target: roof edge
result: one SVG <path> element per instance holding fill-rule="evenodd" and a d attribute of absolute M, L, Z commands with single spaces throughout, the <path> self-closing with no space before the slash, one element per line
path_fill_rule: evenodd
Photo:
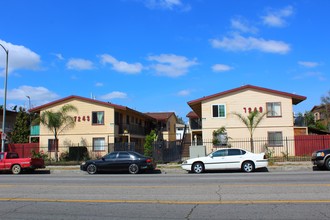
<path fill-rule="evenodd" d="M 43 105 L 38 106 L 29 110 L 29 112 L 38 112 L 45 108 L 49 107 L 53 105 L 73 99 L 81 100 L 84 101 L 98 104 L 103 105 L 109 106 L 112 107 L 119 109 L 126 110 L 127 108 L 127 107 L 119 105 L 114 104 L 112 103 L 101 101 L 89 98 L 82 97 L 80 96 L 73 95 L 53 101 Z"/>
<path fill-rule="evenodd" d="M 222 92 L 207 96 L 205 96 L 201 98 L 193 100 L 188 102 L 189 107 L 190 106 L 209 99 L 224 95 L 239 91 L 247 89 L 251 89 L 272 93 L 278 94 L 283 96 L 287 96 L 291 97 L 294 100 L 293 104 L 297 104 L 306 99 L 307 97 L 290 93 L 280 91 L 266 88 L 250 85 L 249 84 L 243 86 L 228 90 Z"/>

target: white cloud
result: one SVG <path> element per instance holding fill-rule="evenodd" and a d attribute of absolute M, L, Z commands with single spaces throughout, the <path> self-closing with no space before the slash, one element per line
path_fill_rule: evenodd
<path fill-rule="evenodd" d="M 262 19 L 264 24 L 269 26 L 276 27 L 282 27 L 286 25 L 286 23 L 285 18 L 290 17 L 293 13 L 293 8 L 292 6 L 288 6 L 280 10 L 272 10 L 268 11 L 267 15 L 263 16 Z"/>
<path fill-rule="evenodd" d="M 189 11 L 191 8 L 189 4 L 184 4 L 182 0 L 145 0 L 144 2 L 147 8 L 148 7 L 150 9 L 157 9 L 170 10 L 179 9 L 185 11 Z"/>
<path fill-rule="evenodd" d="M 155 70 L 158 75 L 160 75 L 172 77 L 176 77 L 181 76 L 187 73 L 189 68 L 193 66 L 198 64 L 194 58 L 194 60 L 190 60 L 184 56 L 180 56 L 172 54 L 162 54 L 158 56 L 149 56 L 147 60 L 152 61 L 158 62 L 156 64 L 152 65 L 151 64 L 151 68 Z"/>
<path fill-rule="evenodd" d="M 235 35 L 235 36 L 231 38 L 225 37 L 221 40 L 217 39 L 212 39 L 210 40 L 211 44 L 214 48 L 227 49 L 225 50 L 236 51 L 243 51 L 258 50 L 263 52 L 272 53 L 285 54 L 289 52 L 290 50 L 290 45 L 282 41 L 269 40 L 265 40 L 262 38 L 248 37 L 244 37 L 240 35 Z"/>
<path fill-rule="evenodd" d="M 298 64 L 305 67 L 311 68 L 319 66 L 320 64 L 316 62 L 304 61 L 299 61 Z"/>
<path fill-rule="evenodd" d="M 47 103 L 56 99 L 60 97 L 55 93 L 48 90 L 47 88 L 43 87 L 36 87 L 28 86 L 24 85 L 26 86 L 21 86 L 17 88 L 10 90 L 7 91 L 7 99 L 10 100 L 26 101 L 28 95 L 30 98 L 31 102 L 33 106 L 37 106 L 42 104 Z M 0 96 L 3 97 L 4 93 L 3 89 L 1 89 L 0 92 Z"/>
<path fill-rule="evenodd" d="M 89 60 L 77 58 L 71 58 L 67 63 L 66 65 L 68 69 L 79 70 L 88 70 L 93 69 L 93 63 Z"/>
<path fill-rule="evenodd" d="M 212 66 L 212 70 L 215 72 L 223 72 L 228 71 L 232 69 L 233 68 L 229 66 L 224 64 L 216 64 Z"/>
<path fill-rule="evenodd" d="M 106 100 L 117 99 L 121 98 L 119 99 L 123 99 L 127 98 L 127 94 L 122 92 L 116 91 L 114 91 L 105 95 L 101 96 L 101 99 Z"/>
<path fill-rule="evenodd" d="M 316 79 L 320 81 L 325 81 L 327 80 L 325 76 L 321 72 L 313 71 L 309 71 L 311 72 L 306 72 L 299 75 L 294 76 L 293 79 L 296 80 L 300 80 L 305 79 L 312 78 Z"/>
<path fill-rule="evenodd" d="M 182 90 L 178 92 L 177 95 L 180 96 L 186 96 L 190 95 L 191 91 L 189 90 Z"/>
<path fill-rule="evenodd" d="M 97 87 L 102 87 L 104 84 L 102 82 L 98 82 L 94 85 Z"/>
<path fill-rule="evenodd" d="M 234 29 L 244 33 L 252 33 L 254 34 L 258 32 L 258 29 L 255 27 L 247 23 L 249 22 L 241 18 L 234 18 L 236 19 L 231 19 L 231 27 Z"/>
<path fill-rule="evenodd" d="M 116 71 L 125 73 L 134 74 L 139 73 L 142 71 L 143 67 L 143 65 L 139 63 L 135 63 L 131 64 L 128 63 L 123 61 L 119 61 L 115 58 L 112 56 L 107 54 L 103 54 L 102 56 L 101 54 L 101 63 L 105 64 L 109 63 L 112 64 L 112 68 Z"/>
<path fill-rule="evenodd" d="M 9 51 L 8 56 L 8 71 L 9 73 L 17 69 L 23 69 L 36 70 L 40 68 L 39 66 L 41 62 L 40 57 L 39 55 L 29 49 L 25 47 L 20 45 L 16 45 L 0 40 L 0 44 L 1 44 Z M 0 49 L 0 61 L 1 59 L 0 65 L 0 69 L 4 69 L 0 72 L 4 75 L 6 63 L 1 61 L 6 60 L 6 54 L 2 47 Z"/>

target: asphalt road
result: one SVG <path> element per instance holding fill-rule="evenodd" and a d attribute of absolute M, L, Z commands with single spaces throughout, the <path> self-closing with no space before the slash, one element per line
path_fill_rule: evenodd
<path fill-rule="evenodd" d="M 68 171 L 56 173 L 42 172 L 35 174 L 12 175 L 8 174 L 0 174 L 0 219 L 121 219 L 330 219 L 330 213 L 330 176 L 328 171 L 262 172 L 249 173 L 233 172 L 219 172 L 200 174 L 175 173 L 165 174 L 160 172 L 156 173 L 135 175 L 125 174 L 107 174 L 89 175 L 83 172 L 66 170 Z"/>

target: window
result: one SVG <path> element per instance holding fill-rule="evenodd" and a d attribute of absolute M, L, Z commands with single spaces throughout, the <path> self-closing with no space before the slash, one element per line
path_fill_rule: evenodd
<path fill-rule="evenodd" d="M 242 155 L 242 153 L 240 149 L 229 149 L 228 151 L 228 155 L 231 156 Z"/>
<path fill-rule="evenodd" d="M 219 104 L 221 105 L 213 105 L 212 107 L 213 117 L 215 117 L 224 118 L 226 115 L 226 109 L 224 104 Z"/>
<path fill-rule="evenodd" d="M 130 154 L 129 154 L 125 152 L 120 152 L 118 158 L 119 159 L 130 159 Z"/>
<path fill-rule="evenodd" d="M 104 125 L 104 112 L 102 111 L 98 112 L 92 112 L 92 124 L 97 125 Z"/>
<path fill-rule="evenodd" d="M 265 103 L 267 104 L 267 117 L 280 117 L 281 115 L 281 103 L 279 102 L 273 102 L 269 103 Z"/>
<path fill-rule="evenodd" d="M 268 132 L 268 144 L 271 146 L 283 146 L 283 137 L 282 132 Z"/>
<path fill-rule="evenodd" d="M 48 152 L 55 152 L 55 142 L 56 144 L 55 140 L 56 139 L 48 139 Z"/>
<path fill-rule="evenodd" d="M 96 151 L 104 151 L 105 149 L 105 138 L 93 138 L 93 150 Z"/>
<path fill-rule="evenodd" d="M 105 156 L 104 157 L 105 160 L 111 160 L 116 159 L 118 153 L 117 152 L 113 152 Z"/>
<path fill-rule="evenodd" d="M 228 154 L 228 150 L 219 150 L 215 152 L 211 155 L 214 157 L 218 157 L 227 156 Z"/>

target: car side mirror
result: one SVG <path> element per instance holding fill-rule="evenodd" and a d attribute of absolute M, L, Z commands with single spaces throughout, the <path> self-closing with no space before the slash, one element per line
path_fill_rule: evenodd
<path fill-rule="evenodd" d="M 101 161 L 105 161 L 105 158 L 104 157 L 100 158 L 103 160 Z"/>
<path fill-rule="evenodd" d="M 213 155 L 211 154 L 208 156 L 211 158 L 213 158 Z"/>

